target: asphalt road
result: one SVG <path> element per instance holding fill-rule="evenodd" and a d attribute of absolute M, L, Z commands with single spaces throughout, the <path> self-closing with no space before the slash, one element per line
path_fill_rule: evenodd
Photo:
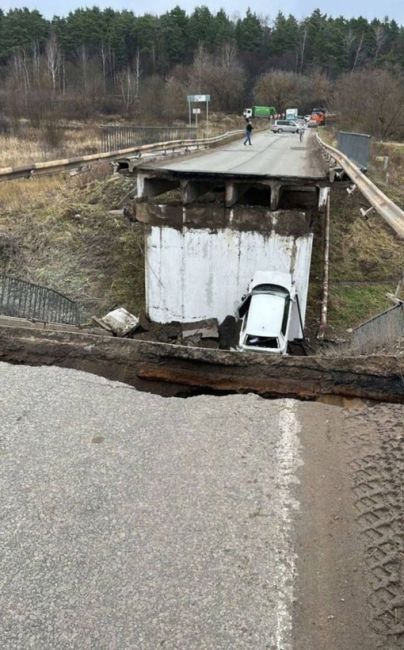
<path fill-rule="evenodd" d="M 267 401 L 253 395 L 164 399 L 78 371 L 55 368 L 30 368 L 0 363 L 0 582 L 0 646 L 2 650 L 61 649 L 302 650 L 374 650 L 377 646 L 372 625 L 371 580 L 352 505 L 348 453 L 343 443 L 346 408 L 284 400 Z M 402 407 L 384 406 L 385 422 L 389 436 L 404 415 Z M 357 433 L 368 419 L 369 408 L 359 403 L 351 427 Z M 396 648 L 391 630 L 386 648 Z M 379 413 L 374 406 L 372 423 L 378 422 Z M 364 445 L 369 458 L 370 440 Z"/>
<path fill-rule="evenodd" d="M 308 178 L 323 178 L 327 175 L 328 167 L 315 146 L 314 135 L 311 130 L 306 130 L 301 143 L 298 134 L 289 133 L 275 134 L 268 130 L 260 133 L 253 133 L 251 146 L 243 144 L 243 137 L 238 141 L 178 160 L 165 165 L 156 164 L 151 167 L 183 173 L 220 174 L 239 175 L 285 176 Z"/>

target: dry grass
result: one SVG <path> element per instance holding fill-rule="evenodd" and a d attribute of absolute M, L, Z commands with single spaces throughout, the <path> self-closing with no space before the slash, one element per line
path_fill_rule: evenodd
<path fill-rule="evenodd" d="M 38 209 L 50 204 L 55 206 L 66 191 L 66 180 L 61 174 L 50 176 L 39 176 L 34 178 L 0 182 L 0 212 L 20 212 L 32 209 Z"/>
<path fill-rule="evenodd" d="M 136 313 L 144 306 L 144 282 L 143 229 L 141 225 L 128 223 L 122 214 L 111 212 L 122 207 L 122 201 L 133 189 L 133 181 L 119 176 L 111 176 L 109 165 L 94 166 L 89 173 L 74 177 L 67 176 L 40 177 L 30 180 L 20 180 L 0 184 L 0 270 L 13 276 L 50 287 L 78 301 L 82 306 L 86 318 L 94 313 L 99 315 L 119 303 Z"/>
<path fill-rule="evenodd" d="M 394 293 L 403 268 L 404 255 L 403 244 L 388 227 L 377 213 L 371 213 L 366 220 L 360 213 L 360 207 L 367 207 L 367 201 L 357 192 L 349 197 L 344 188 L 335 184 L 331 198 L 330 251 L 330 273 L 328 327 L 327 336 L 332 338 L 347 337 L 347 329 L 358 326 L 370 317 L 379 313 L 391 305 L 386 296 L 386 292 Z M 321 233 L 319 228 L 315 236 L 310 279 L 307 321 L 312 331 L 317 332 L 320 309 L 323 254 Z"/>
<path fill-rule="evenodd" d="M 25 164 L 95 153 L 100 150 L 100 137 L 96 126 L 89 126 L 88 128 L 64 129 L 58 135 L 60 144 L 52 147 L 47 141 L 45 132 L 40 130 L 25 128 L 22 136 L 17 136 L 0 134 L 0 168 L 11 166 L 21 166 Z"/>

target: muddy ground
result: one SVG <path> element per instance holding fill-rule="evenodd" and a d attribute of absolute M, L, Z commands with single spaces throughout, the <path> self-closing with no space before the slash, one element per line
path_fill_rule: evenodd
<path fill-rule="evenodd" d="M 404 647 L 404 548 L 403 525 L 404 510 L 403 491 L 404 452 L 403 407 L 383 404 L 362 403 L 358 400 L 343 400 L 344 409 L 330 409 L 324 430 L 318 429 L 311 410 L 303 411 L 305 425 L 302 429 L 302 444 L 305 449 L 305 462 L 300 473 L 302 506 L 296 544 L 298 551 L 298 592 L 296 608 L 296 625 L 295 650 L 323 650 L 329 648 L 335 650 L 398 650 Z"/>

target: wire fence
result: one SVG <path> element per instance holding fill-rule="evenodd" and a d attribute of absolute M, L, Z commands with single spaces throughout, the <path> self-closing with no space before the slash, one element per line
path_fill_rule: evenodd
<path fill-rule="evenodd" d="M 197 135 L 197 128 L 189 127 L 154 127 L 132 126 L 123 126 L 118 125 L 114 126 L 101 127 L 101 146 L 102 152 L 108 152 L 126 148 L 168 141 L 186 139 L 196 139 Z"/>
<path fill-rule="evenodd" d="M 24 318 L 46 322 L 76 325 L 80 324 L 80 313 L 78 304 L 56 291 L 25 281 L 3 275 L 0 278 L 0 314 L 3 315 Z"/>

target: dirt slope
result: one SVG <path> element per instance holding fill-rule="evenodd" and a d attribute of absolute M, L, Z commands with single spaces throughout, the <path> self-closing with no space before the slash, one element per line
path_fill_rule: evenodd
<path fill-rule="evenodd" d="M 142 308 L 144 300 L 144 270 L 142 226 L 128 221 L 122 213 L 122 208 L 133 194 L 134 182 L 119 176 L 112 176 L 110 164 L 96 166 L 85 174 L 76 176 L 62 175 L 10 182 L 0 184 L 0 271 L 36 283 L 55 289 L 78 301 L 83 307 L 84 317 L 89 317 L 92 313 L 101 314 L 115 305 L 122 304 L 136 312 Z"/>

